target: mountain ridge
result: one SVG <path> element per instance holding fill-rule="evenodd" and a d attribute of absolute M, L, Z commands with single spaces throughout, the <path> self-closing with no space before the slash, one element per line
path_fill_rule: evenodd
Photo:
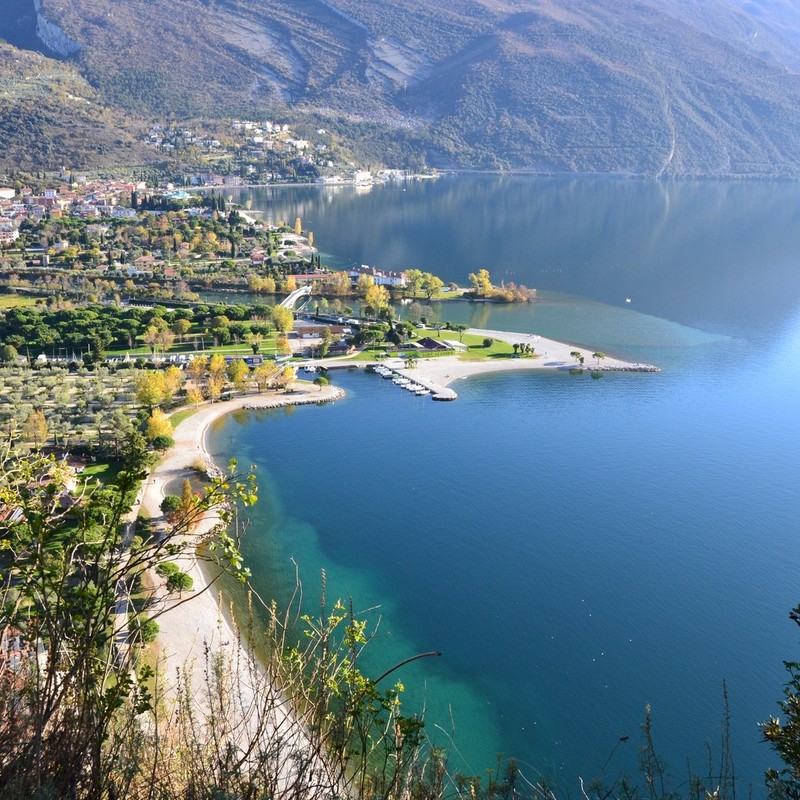
<path fill-rule="evenodd" d="M 67 60 L 107 107 L 149 118 L 231 117 L 274 113 L 295 114 L 340 126 L 355 152 L 374 159 L 380 142 L 392 143 L 384 160 L 392 167 L 409 161 L 447 167 L 523 169 L 548 172 L 585 172 L 684 177 L 697 176 L 800 177 L 800 11 L 786 0 L 620 0 L 610 7 L 586 0 L 469 0 L 447 8 L 428 0 L 398 0 L 388 7 L 373 0 L 172 0 L 169 4 L 130 0 L 125 5 L 107 0 L 35 0 L 41 16 L 80 48 Z"/>

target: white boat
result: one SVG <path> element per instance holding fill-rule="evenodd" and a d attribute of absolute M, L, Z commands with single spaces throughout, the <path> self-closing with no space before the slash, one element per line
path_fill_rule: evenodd
<path fill-rule="evenodd" d="M 401 377 L 397 377 L 392 380 L 396 385 L 404 387 L 410 383 L 409 379 Z"/>
<path fill-rule="evenodd" d="M 421 396 L 425 396 L 430 394 L 431 393 L 429 389 L 423 386 L 421 386 L 415 391 L 416 395 Z"/>
<path fill-rule="evenodd" d="M 413 383 L 409 383 L 409 384 L 403 387 L 407 389 L 407 390 L 411 392 L 415 392 L 420 388 L 418 384 Z"/>
<path fill-rule="evenodd" d="M 317 368 L 315 366 L 311 365 L 306 365 L 303 370 L 307 373 L 315 373 L 317 372 Z"/>

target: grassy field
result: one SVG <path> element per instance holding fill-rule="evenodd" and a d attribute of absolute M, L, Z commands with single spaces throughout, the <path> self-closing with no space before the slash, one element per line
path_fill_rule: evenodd
<path fill-rule="evenodd" d="M 416 331 L 418 338 L 428 337 L 441 341 L 448 341 L 460 344 L 469 349 L 458 354 L 462 360 L 482 360 L 488 358 L 500 358 L 513 356 L 514 352 L 511 345 L 501 341 L 494 340 L 492 345 L 488 348 L 483 345 L 485 337 L 473 334 L 465 333 L 461 335 L 455 331 L 443 329 L 439 331 L 435 329 L 420 329 Z"/>
<path fill-rule="evenodd" d="M 472 361 L 493 358 L 507 358 L 515 356 L 511 345 L 497 340 L 488 348 L 483 346 L 483 337 L 465 335 L 463 343 L 468 346 L 468 350 L 459 354 L 460 359 Z"/>
<path fill-rule="evenodd" d="M 384 357 L 396 357 L 396 354 L 390 353 L 386 356 L 387 352 L 385 346 L 375 346 L 366 348 L 349 360 L 355 361 L 379 361 L 384 360 Z"/>
<path fill-rule="evenodd" d="M 514 356 L 513 346 L 505 342 L 494 340 L 492 345 L 488 348 L 483 345 L 484 337 L 472 334 L 465 333 L 460 337 L 457 332 L 448 330 L 418 329 L 412 343 L 417 342 L 420 338 L 429 337 L 443 342 L 450 341 L 462 345 L 467 349 L 460 351 L 456 347 L 456 353 L 463 360 L 475 361 L 490 358 L 508 358 Z M 354 357 L 352 361 L 371 361 L 382 360 L 379 356 L 387 352 L 384 345 L 367 348 Z M 410 347 L 399 350 L 406 355 L 414 354 L 414 347 Z M 399 357 L 399 353 L 391 352 L 388 357 Z"/>
<path fill-rule="evenodd" d="M 40 298 L 26 295 L 4 294 L 0 294 L 0 309 L 7 309 L 35 305 Z"/>
<path fill-rule="evenodd" d="M 162 353 L 159 349 L 158 356 L 167 357 L 171 355 L 189 354 L 202 355 L 209 357 L 215 354 L 248 356 L 253 354 L 251 346 L 239 344 L 237 345 L 209 346 L 204 349 L 195 349 L 189 346 L 173 346 Z M 134 359 L 139 356 L 148 357 L 152 354 L 149 347 L 144 347 L 116 350 L 109 350 L 105 353 L 110 357 L 122 357 L 129 356 Z M 275 351 L 275 347 L 262 347 L 258 353 L 262 355 L 270 355 Z"/>
<path fill-rule="evenodd" d="M 162 353 L 159 348 L 159 354 L 166 356 L 192 353 L 209 356 L 218 353 L 225 355 L 253 355 L 252 347 L 248 344 L 243 342 L 232 344 L 215 346 L 209 340 L 205 341 L 205 346 L 191 339 L 182 343 L 177 342 Z M 137 347 L 117 350 L 108 350 L 106 355 L 123 357 L 127 355 L 133 358 L 140 356 L 151 356 L 151 348 L 145 344 Z M 272 334 L 264 339 L 259 348 L 259 354 L 270 355 L 276 351 L 277 345 L 277 334 Z"/>
<path fill-rule="evenodd" d="M 193 408 L 186 409 L 183 409 L 170 415 L 169 419 L 174 428 L 178 426 L 181 422 L 195 414 L 197 409 Z"/>
<path fill-rule="evenodd" d="M 89 464 L 85 467 L 80 476 L 84 482 L 92 482 L 97 479 L 104 484 L 108 483 L 116 478 L 121 468 L 121 464 L 117 463 L 98 462 Z"/>

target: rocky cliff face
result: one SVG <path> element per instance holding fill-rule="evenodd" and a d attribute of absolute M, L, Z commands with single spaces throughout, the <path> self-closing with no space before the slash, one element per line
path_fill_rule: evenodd
<path fill-rule="evenodd" d="M 80 45 L 68 36 L 64 32 L 58 24 L 47 20 L 43 13 L 42 6 L 42 0 L 33 0 L 37 16 L 36 34 L 42 43 L 53 52 L 63 57 L 71 56 L 80 50 Z"/>

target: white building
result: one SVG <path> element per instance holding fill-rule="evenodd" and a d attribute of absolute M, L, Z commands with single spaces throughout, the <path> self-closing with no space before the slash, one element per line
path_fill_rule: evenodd
<path fill-rule="evenodd" d="M 386 271 L 365 265 L 361 265 L 361 267 L 351 270 L 348 274 L 351 279 L 356 281 L 360 275 L 367 275 L 371 277 L 376 285 L 402 287 L 406 285 L 406 276 L 405 272 Z"/>
<path fill-rule="evenodd" d="M 2 226 L 0 229 L 0 245 L 5 245 L 15 242 L 19 237 L 19 231 L 15 228 L 8 226 Z"/>

